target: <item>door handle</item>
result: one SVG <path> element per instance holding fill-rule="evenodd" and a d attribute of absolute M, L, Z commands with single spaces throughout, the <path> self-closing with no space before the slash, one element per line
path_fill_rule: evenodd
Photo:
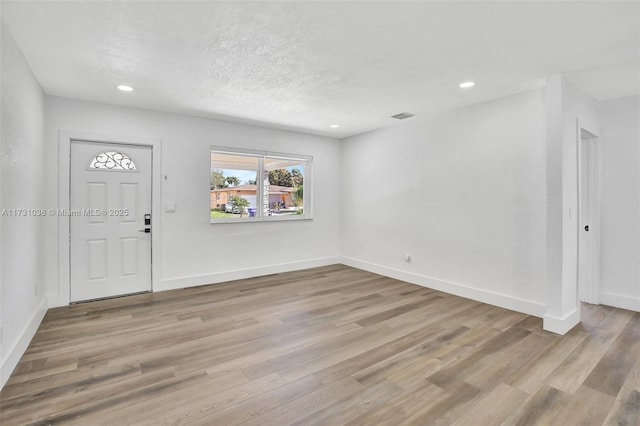
<path fill-rule="evenodd" d="M 151 233 L 151 226 L 150 228 L 151 222 L 151 214 L 145 214 L 144 217 L 144 221 L 145 229 L 141 230 L 138 232 Z"/>
<path fill-rule="evenodd" d="M 589 231 L 589 227 L 587 224 L 584 228 L 586 232 L 587 231 L 588 232 Z"/>

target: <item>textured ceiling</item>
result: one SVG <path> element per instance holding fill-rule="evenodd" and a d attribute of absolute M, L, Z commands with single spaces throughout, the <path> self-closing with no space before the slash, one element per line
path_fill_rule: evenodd
<path fill-rule="evenodd" d="M 640 92 L 640 2 L 327 2 L 302 2 L 76 1 L 2 1 L 2 17 L 25 55 L 44 91 L 51 95 L 252 123 L 336 137 L 347 136 L 401 123 L 388 117 L 404 111 L 422 114 L 468 105 L 544 85 L 544 76 L 562 72 L 597 99 L 607 99 Z M 114 88 L 120 83 L 134 86 L 133 93 L 121 93 Z M 458 88 L 458 82 L 476 80 L 476 87 L 465 90 Z"/>

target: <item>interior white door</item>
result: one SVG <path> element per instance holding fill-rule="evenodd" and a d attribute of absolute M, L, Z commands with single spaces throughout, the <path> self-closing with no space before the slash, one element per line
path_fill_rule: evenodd
<path fill-rule="evenodd" d="M 70 182 L 70 301 L 75 302 L 147 291 L 151 291 L 151 242 L 150 223 L 152 200 L 152 152 L 150 147 L 96 143 L 81 141 L 71 141 Z"/>
<path fill-rule="evenodd" d="M 580 301 L 595 304 L 599 304 L 599 213 L 598 160 L 598 140 L 596 136 L 581 128 L 578 150 L 578 206 L 579 210 L 578 231 L 578 292 Z"/>

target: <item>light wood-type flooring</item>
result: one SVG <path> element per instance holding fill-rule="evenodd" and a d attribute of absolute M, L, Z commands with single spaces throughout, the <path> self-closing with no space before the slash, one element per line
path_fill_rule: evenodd
<path fill-rule="evenodd" d="M 113 299 L 51 309 L 0 396 L 1 426 L 33 424 L 70 425 L 182 424 L 187 425 L 427 425 L 640 425 L 640 313 L 599 306 L 583 305 L 583 322 L 563 337 L 542 331 L 542 320 L 536 318 L 336 264 L 331 266 L 219 284 Z"/>

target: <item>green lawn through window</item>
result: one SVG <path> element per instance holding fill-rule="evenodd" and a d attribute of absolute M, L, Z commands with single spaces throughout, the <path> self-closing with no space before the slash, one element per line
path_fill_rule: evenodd
<path fill-rule="evenodd" d="M 235 217 L 239 217 L 239 215 L 231 213 L 221 212 L 217 210 L 211 210 L 211 214 L 210 215 L 211 219 L 218 218 L 224 218 Z"/>

